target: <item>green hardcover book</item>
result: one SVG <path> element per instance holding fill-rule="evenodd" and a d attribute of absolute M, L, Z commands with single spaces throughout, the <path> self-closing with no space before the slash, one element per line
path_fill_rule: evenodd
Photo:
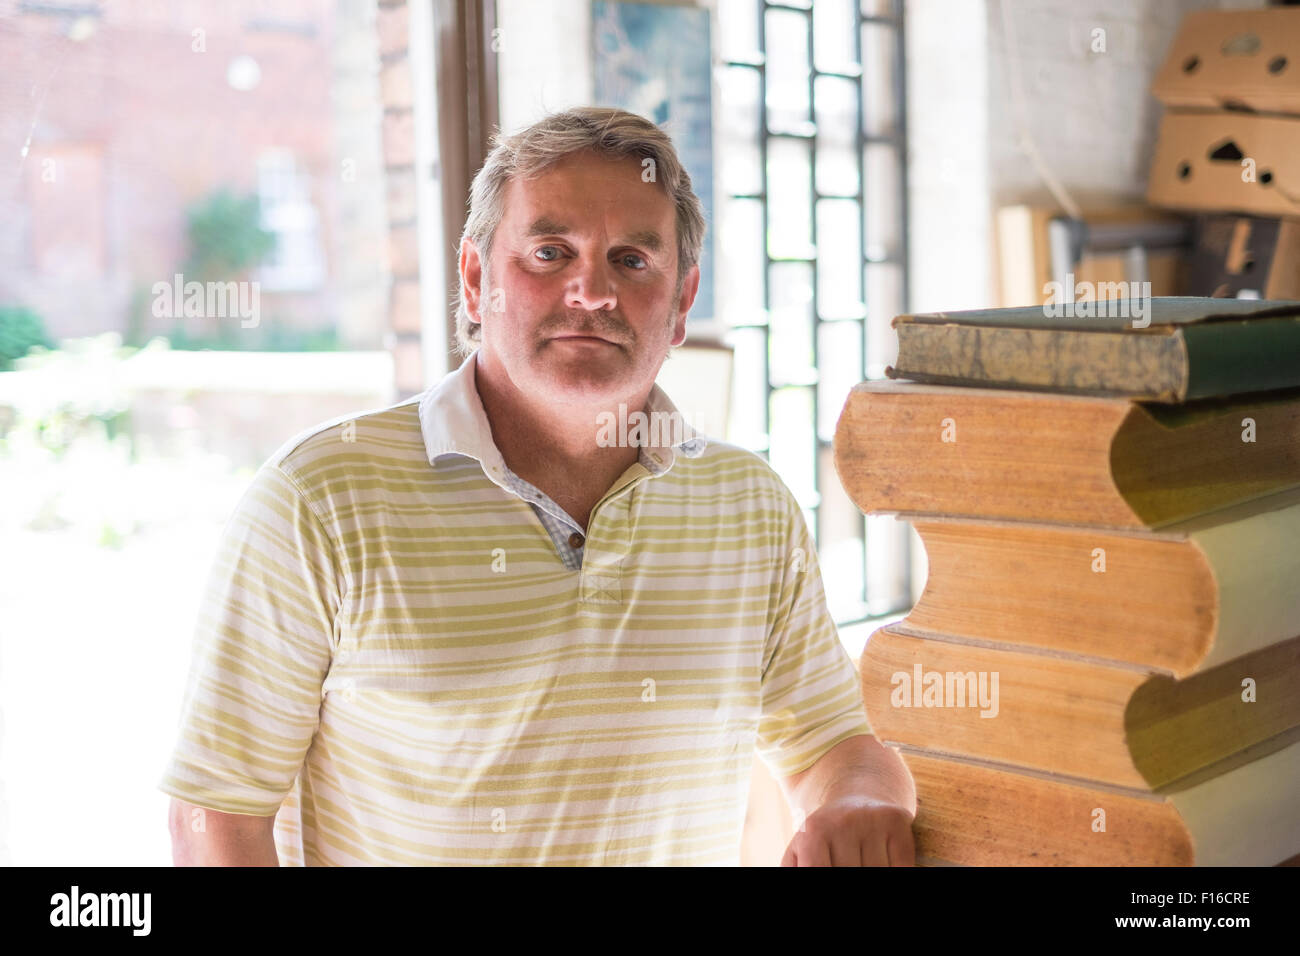
<path fill-rule="evenodd" d="M 897 363 L 886 370 L 887 376 L 927 383 L 1026 389 L 1180 404 L 1195 399 L 1300 387 L 1300 302 L 1178 297 L 1052 303 L 1033 307 L 901 315 L 892 320 L 900 341 Z"/>

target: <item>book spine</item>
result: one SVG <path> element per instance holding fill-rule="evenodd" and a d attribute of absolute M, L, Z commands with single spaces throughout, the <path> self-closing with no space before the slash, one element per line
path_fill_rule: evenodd
<path fill-rule="evenodd" d="M 1185 395 L 1188 400 L 1250 392 L 1267 391 L 1300 387 L 1300 315 L 1268 319 L 1226 320 L 1190 324 L 1181 330 L 1187 354 L 1188 377 Z"/>

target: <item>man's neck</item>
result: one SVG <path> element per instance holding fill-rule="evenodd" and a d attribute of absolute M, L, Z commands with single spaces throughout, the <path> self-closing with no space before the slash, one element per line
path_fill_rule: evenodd
<path fill-rule="evenodd" d="M 599 411 L 617 412 L 617 408 L 607 409 L 570 404 L 551 409 L 539 408 L 508 382 L 498 383 L 481 372 L 478 356 L 475 360 L 475 383 L 497 447 L 510 470 L 550 496 L 585 528 L 591 509 L 625 470 L 638 460 L 637 447 L 603 447 L 597 441 Z M 624 400 L 628 409 L 643 409 L 648 394 Z"/>

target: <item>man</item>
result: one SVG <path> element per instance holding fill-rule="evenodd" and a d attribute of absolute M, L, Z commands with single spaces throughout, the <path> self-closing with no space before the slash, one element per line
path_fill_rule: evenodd
<path fill-rule="evenodd" d="M 651 123 L 624 111 L 586 108 L 562 112 L 496 144 L 474 183 L 461 249 L 458 332 L 465 362 L 433 389 L 389 409 L 321 426 L 289 442 L 261 469 L 225 531 L 198 635 L 177 749 L 160 787 L 172 796 L 173 853 L 180 863 L 680 865 L 736 863 L 755 747 L 785 786 L 800 826 L 782 862 L 799 865 L 911 865 L 915 789 L 898 755 L 872 738 L 853 668 L 827 612 L 816 556 L 797 502 L 761 457 L 693 433 L 654 381 L 671 347 L 681 344 L 698 283 L 704 216 L 669 139 Z M 636 411 L 676 425 L 647 432 L 628 420 Z"/>

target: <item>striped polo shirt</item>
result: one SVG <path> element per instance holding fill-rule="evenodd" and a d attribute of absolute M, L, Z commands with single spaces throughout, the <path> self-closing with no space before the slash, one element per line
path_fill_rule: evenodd
<path fill-rule="evenodd" d="M 689 431 L 650 442 L 593 508 L 580 548 L 555 503 L 509 471 L 495 444 L 475 387 L 475 353 L 431 390 L 389 408 L 323 424 L 288 441 L 260 468 L 222 533 L 196 631 L 177 741 L 159 789 L 196 806 L 232 813 L 276 816 L 274 837 L 281 865 L 736 865 L 755 749 L 778 777 L 801 772 L 842 739 L 870 732 L 854 668 L 828 613 L 816 554 L 797 501 L 762 457 Z M 677 413 L 656 385 L 646 410 Z"/>

